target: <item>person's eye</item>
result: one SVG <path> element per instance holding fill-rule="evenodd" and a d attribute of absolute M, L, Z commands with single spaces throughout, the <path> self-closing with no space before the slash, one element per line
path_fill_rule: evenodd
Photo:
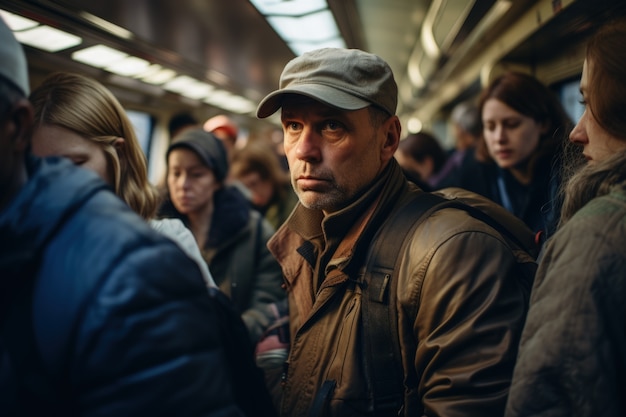
<path fill-rule="evenodd" d="M 296 122 L 286 122 L 284 125 L 286 130 L 289 131 L 297 131 L 301 129 L 301 124 Z"/>
<path fill-rule="evenodd" d="M 343 128 L 343 125 L 340 123 L 334 120 L 328 120 L 330 121 L 326 121 L 324 126 L 324 130 L 331 131 L 336 131 Z"/>

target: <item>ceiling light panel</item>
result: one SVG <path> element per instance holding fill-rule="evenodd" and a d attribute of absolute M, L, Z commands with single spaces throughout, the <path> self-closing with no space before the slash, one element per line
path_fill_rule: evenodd
<path fill-rule="evenodd" d="M 151 64 L 147 61 L 133 56 L 129 56 L 114 62 L 103 68 L 106 70 L 122 76 L 135 76 L 144 72 Z"/>
<path fill-rule="evenodd" d="M 291 41 L 302 40 L 312 42 L 322 42 L 339 36 L 339 32 L 334 20 L 334 18 L 330 10 L 325 10 L 298 17 L 268 16 L 267 20 L 277 33 L 286 41 Z"/>
<path fill-rule="evenodd" d="M 72 59 L 98 68 L 102 68 L 111 65 L 112 63 L 126 58 L 128 54 L 122 52 L 104 45 L 97 45 L 73 52 L 72 54 Z"/>
<path fill-rule="evenodd" d="M 250 0 L 253 5 L 258 9 L 261 14 L 266 15 L 280 15 L 299 16 L 328 8 L 327 0 L 292 0 L 288 1 L 278 0 Z"/>
<path fill-rule="evenodd" d="M 14 32 L 16 39 L 21 43 L 50 52 L 56 52 L 73 47 L 82 43 L 82 38 L 45 25 L 41 25 L 30 29 Z"/>
<path fill-rule="evenodd" d="M 334 47 L 345 48 L 346 44 L 341 36 L 333 15 L 329 8 L 326 0 L 293 0 L 289 1 L 271 0 L 251 0 L 252 3 L 266 19 L 275 31 L 286 43 L 295 54 L 299 55 L 310 50 L 326 47 Z"/>
<path fill-rule="evenodd" d="M 39 23 L 33 20 L 11 13 L 4 10 L 0 10 L 0 15 L 7 24 L 12 31 L 19 31 L 32 28 L 38 25 Z"/>
<path fill-rule="evenodd" d="M 140 79 L 145 82 L 151 84 L 158 85 L 163 84 L 169 81 L 174 78 L 177 74 L 176 72 L 170 69 L 164 68 L 160 65 L 156 64 L 152 64 L 152 65 L 145 69 L 145 71 L 141 73 L 136 75 L 136 78 Z"/>

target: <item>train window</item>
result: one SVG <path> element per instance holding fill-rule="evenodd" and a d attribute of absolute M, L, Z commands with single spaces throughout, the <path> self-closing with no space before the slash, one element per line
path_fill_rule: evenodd
<path fill-rule="evenodd" d="M 151 144 L 154 124 L 154 119 L 150 114 L 143 112 L 132 110 L 125 110 L 135 130 L 138 140 L 147 159 L 149 159 L 150 148 Z"/>
<path fill-rule="evenodd" d="M 580 80 L 578 78 L 565 82 L 558 87 L 560 100 L 569 116 L 574 123 L 578 122 L 584 111 L 584 106 L 582 103 L 582 96 L 580 92 Z"/>

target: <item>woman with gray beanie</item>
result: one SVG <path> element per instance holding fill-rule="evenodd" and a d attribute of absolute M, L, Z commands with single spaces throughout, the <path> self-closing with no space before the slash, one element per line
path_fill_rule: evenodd
<path fill-rule="evenodd" d="M 167 198 L 159 213 L 163 217 L 180 218 L 192 232 L 217 284 L 224 293 L 228 295 L 241 314 L 253 342 L 257 342 L 269 323 L 267 306 L 284 298 L 285 294 L 282 288 L 282 273 L 280 267 L 266 247 L 266 243 L 275 230 L 252 208 L 244 195 L 237 188 L 224 184 L 228 171 L 228 159 L 224 146 L 214 135 L 201 129 L 191 129 L 180 134 L 167 150 Z"/>

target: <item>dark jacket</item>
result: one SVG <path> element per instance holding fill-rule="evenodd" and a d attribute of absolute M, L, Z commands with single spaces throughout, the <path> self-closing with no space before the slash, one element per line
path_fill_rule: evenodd
<path fill-rule="evenodd" d="M 398 335 L 404 375 L 405 396 L 403 416 L 497 416 L 503 413 L 526 309 L 525 292 L 519 286 L 521 279 L 515 256 L 499 233 L 462 210 L 446 208 L 429 217 L 415 229 L 401 256 L 401 265 L 393 277 L 397 282 Z M 290 304 L 291 345 L 280 413 L 290 417 L 306 416 L 326 380 L 336 382 L 326 404 L 322 415 L 347 417 L 373 415 L 369 408 L 370 384 L 362 339 L 361 294 L 358 280 L 370 240 L 361 238 L 380 226 L 386 217 L 410 198 L 410 193 L 422 193 L 406 181 L 398 164 L 394 159 L 364 196 L 348 207 L 325 217 L 321 212 L 298 205 L 293 214 L 268 244 L 284 270 Z"/>
<path fill-rule="evenodd" d="M 30 332 L 43 367 L 42 372 L 66 416 L 243 416 L 235 404 L 221 339 L 218 334 L 214 306 L 198 268 L 173 242 L 154 231 L 111 192 L 94 173 L 76 167 L 63 159 L 33 160 L 28 161 L 29 181 L 0 215 L 0 295 L 2 299 L 4 325 L 0 343 L 0 416 L 29 415 L 24 409 L 44 406 L 38 401 L 18 404 L 18 396 L 29 399 L 19 387 L 25 387 L 24 370 L 32 361 L 20 362 L 20 346 L 28 346 Z M 32 309 L 22 309 L 32 314 L 32 321 L 11 313 L 11 301 L 18 301 L 15 294 L 31 282 L 35 287 L 22 302 L 32 302 Z M 46 408 L 31 415 L 59 415 L 55 408 Z"/>
<path fill-rule="evenodd" d="M 560 210 L 560 204 L 557 198 L 557 191 L 559 184 L 559 170 L 558 159 L 545 158 L 536 164 L 533 176 L 533 181 L 527 185 L 519 183 L 508 170 L 501 169 L 494 163 L 483 163 L 476 160 L 473 152 L 469 152 L 465 156 L 460 166 L 445 180 L 441 183 L 439 187 L 460 187 L 476 193 L 488 198 L 510 210 L 513 214 L 525 222 L 528 227 L 535 232 L 545 233 L 544 238 L 553 234 L 558 223 L 558 217 Z M 507 208 L 498 181 L 499 177 L 510 200 L 510 206 Z"/>
<path fill-rule="evenodd" d="M 607 195 L 593 199 L 573 216 L 545 245 L 545 252 L 537 273 L 527 320 L 522 336 L 519 355 L 506 411 L 506 417 L 618 417 L 626 415 L 626 334 L 625 329 L 626 301 L 626 188 L 622 185 Z"/>
<path fill-rule="evenodd" d="M 200 250 L 216 283 L 223 292 L 229 296 L 249 329 L 252 340 L 257 341 L 270 322 L 267 306 L 286 297 L 282 286 L 283 281 L 280 267 L 267 248 L 266 243 L 275 231 L 258 211 L 251 208 L 249 203 L 236 187 L 224 187 L 214 194 L 214 210 L 206 246 Z M 179 218 L 188 226 L 188 219 L 176 210 L 170 200 L 166 201 L 161 210 L 160 216 Z"/>

